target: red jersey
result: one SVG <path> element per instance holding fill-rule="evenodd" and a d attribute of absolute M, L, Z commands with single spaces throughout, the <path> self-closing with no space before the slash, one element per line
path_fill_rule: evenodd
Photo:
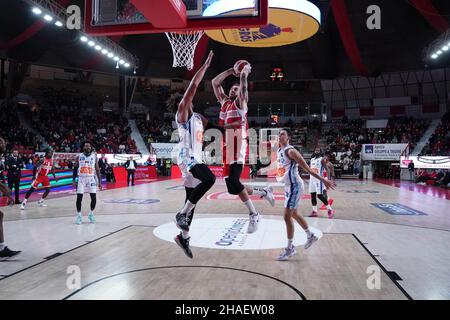
<path fill-rule="evenodd" d="M 243 110 L 238 108 L 236 104 L 236 100 L 232 100 L 228 99 L 222 104 L 219 116 L 219 126 L 223 126 L 235 122 L 240 121 L 243 123 L 239 126 L 237 126 L 233 129 L 241 129 L 242 133 L 242 138 L 247 138 L 248 123 L 247 118 L 247 110 Z"/>
<path fill-rule="evenodd" d="M 39 176 L 48 176 L 48 175 L 51 171 L 53 167 L 53 159 L 49 159 L 46 158 L 45 157 L 43 162 L 37 169 L 36 175 Z"/>
<path fill-rule="evenodd" d="M 248 155 L 247 130 L 248 130 L 247 111 L 238 108 L 235 100 L 228 99 L 222 104 L 219 117 L 219 125 L 222 126 L 236 122 L 240 122 L 241 124 L 233 127 L 234 130 L 233 135 L 235 138 L 234 142 L 227 142 L 227 132 L 224 138 L 223 158 L 224 157 L 223 161 L 226 165 L 232 163 L 238 162 L 239 163 L 244 163 Z M 235 139 L 237 138 L 240 140 L 239 142 Z"/>

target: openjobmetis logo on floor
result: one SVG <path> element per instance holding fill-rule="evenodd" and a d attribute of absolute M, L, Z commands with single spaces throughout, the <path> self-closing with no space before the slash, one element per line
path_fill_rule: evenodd
<path fill-rule="evenodd" d="M 196 247 L 229 250 L 256 250 L 284 248 L 287 244 L 286 231 L 284 220 L 273 218 L 263 217 L 259 224 L 257 232 L 252 234 L 247 234 L 248 222 L 248 216 L 244 214 L 240 217 L 201 218 L 198 214 L 195 216 L 190 229 L 190 234 L 191 238 L 190 243 L 191 247 Z M 154 229 L 154 235 L 159 238 L 174 243 L 173 238 L 180 232 L 173 222 L 161 225 Z M 294 243 L 296 246 L 303 245 L 306 241 L 306 233 L 296 224 L 295 229 Z M 320 230 L 310 227 L 311 230 L 320 237 L 322 236 Z"/>
<path fill-rule="evenodd" d="M 226 229 L 225 233 L 221 238 L 220 240 L 216 242 L 217 247 L 218 246 L 230 246 L 236 243 L 239 247 L 244 245 L 247 238 L 247 234 L 242 231 L 247 223 L 249 219 L 238 219 L 236 220 L 235 220 L 230 228 Z"/>

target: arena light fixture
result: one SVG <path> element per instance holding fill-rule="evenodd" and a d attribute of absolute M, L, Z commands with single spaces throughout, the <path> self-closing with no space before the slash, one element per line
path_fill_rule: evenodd
<path fill-rule="evenodd" d="M 130 64 L 128 62 L 123 65 L 127 68 L 131 67 L 130 66 Z"/>
<path fill-rule="evenodd" d="M 32 12 L 37 15 L 41 15 L 42 14 L 42 10 L 41 9 L 37 7 L 33 7 Z"/>
<path fill-rule="evenodd" d="M 47 14 L 45 15 L 44 16 L 44 20 L 49 21 L 47 22 L 51 22 L 53 19 L 53 17 L 51 15 Z"/>
<path fill-rule="evenodd" d="M 431 57 L 433 59 L 437 59 L 438 57 L 438 55 L 436 54 L 432 54 Z"/>
<path fill-rule="evenodd" d="M 113 60 L 115 61 L 119 61 L 121 59 L 119 57 L 115 56 L 114 56 Z"/>
<path fill-rule="evenodd" d="M 96 45 L 95 48 L 98 52 L 99 51 L 103 48 L 99 45 Z"/>
<path fill-rule="evenodd" d="M 108 54 L 108 50 L 104 49 L 100 52 L 103 52 L 101 53 L 105 55 Z"/>
<path fill-rule="evenodd" d="M 109 52 L 107 56 L 110 58 L 113 58 L 114 56 L 114 54 L 110 52 L 110 54 Z"/>
<path fill-rule="evenodd" d="M 122 66 L 123 65 L 125 64 L 125 61 L 122 59 L 120 59 L 119 62 Z"/>
<path fill-rule="evenodd" d="M 87 42 L 88 40 L 89 39 L 85 36 L 81 36 L 80 39 L 82 42 Z"/>
<path fill-rule="evenodd" d="M 436 53 L 437 55 L 441 55 L 443 52 L 440 50 L 439 49 Z"/>
<path fill-rule="evenodd" d="M 117 69 L 119 69 L 119 63 L 117 61 L 116 68 Z"/>
<path fill-rule="evenodd" d="M 58 20 L 58 21 L 55 22 L 55 25 L 58 27 L 62 27 L 63 25 L 63 23 L 62 22 Z"/>
<path fill-rule="evenodd" d="M 88 44 L 91 48 L 92 47 L 95 45 L 95 42 L 93 41 L 89 41 Z"/>

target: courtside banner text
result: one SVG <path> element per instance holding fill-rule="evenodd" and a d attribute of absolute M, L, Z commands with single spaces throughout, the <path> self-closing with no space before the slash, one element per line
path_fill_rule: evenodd
<path fill-rule="evenodd" d="M 409 162 L 413 162 L 415 168 L 426 169 L 450 169 L 450 157 L 448 156 L 411 156 L 407 157 L 401 157 L 400 168 L 408 168 Z"/>
<path fill-rule="evenodd" d="M 408 144 L 364 144 L 362 147 L 362 160 L 371 161 L 399 161 L 402 153 L 406 148 Z"/>

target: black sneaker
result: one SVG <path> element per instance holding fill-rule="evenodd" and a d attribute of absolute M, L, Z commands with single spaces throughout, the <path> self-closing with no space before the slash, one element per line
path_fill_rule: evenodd
<path fill-rule="evenodd" d="M 174 238 L 175 242 L 179 245 L 187 256 L 192 259 L 193 257 L 193 255 L 189 245 L 189 242 L 190 238 L 185 239 L 183 238 L 181 233 Z"/>
<path fill-rule="evenodd" d="M 8 248 L 9 247 L 4 247 L 4 249 L 0 251 L 0 258 L 9 258 L 17 255 L 21 253 L 21 251 L 13 251 Z"/>
<path fill-rule="evenodd" d="M 187 214 L 177 213 L 175 220 L 176 226 L 181 230 L 185 231 L 189 231 L 189 220 L 186 215 Z"/>

